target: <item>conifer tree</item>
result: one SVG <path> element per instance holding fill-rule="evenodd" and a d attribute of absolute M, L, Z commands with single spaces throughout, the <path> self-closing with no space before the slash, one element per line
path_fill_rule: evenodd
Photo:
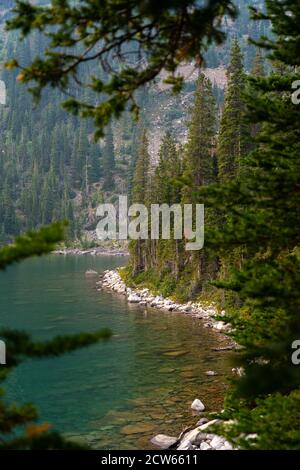
<path fill-rule="evenodd" d="M 170 206 L 181 203 L 181 189 L 178 182 L 182 175 L 182 155 L 178 150 L 176 142 L 171 133 L 167 131 L 163 139 L 159 150 L 158 163 L 153 176 L 150 178 L 148 186 L 148 197 L 150 202 L 161 205 L 166 204 Z M 178 277 L 182 260 L 183 245 L 181 240 L 174 239 L 174 217 L 171 212 L 170 221 L 170 240 L 165 240 L 161 239 L 161 229 L 160 231 L 160 240 L 151 240 L 148 245 L 147 269 L 154 269 L 158 276 L 163 282 L 162 291 L 163 295 L 170 295 L 175 285 L 175 281 Z"/>
<path fill-rule="evenodd" d="M 18 234 L 18 222 L 16 214 L 10 187 L 7 183 L 4 186 L 1 197 L 2 197 L 1 203 L 3 210 L 1 219 L 2 219 L 3 226 L 4 232 L 8 235 L 12 236 Z"/>
<path fill-rule="evenodd" d="M 197 192 L 199 188 L 211 184 L 214 180 L 214 164 L 216 121 L 216 109 L 211 82 L 201 73 L 197 82 L 194 103 L 191 112 L 191 118 L 189 126 L 188 140 L 185 153 L 184 166 L 184 177 L 189 184 L 183 188 L 182 202 L 187 203 L 194 204 L 199 202 L 197 196 Z M 191 287 L 190 295 L 194 295 L 204 290 L 204 283 L 215 275 L 216 265 L 216 259 L 210 260 L 204 250 L 200 250 L 189 254 L 189 267 L 193 265 L 193 278 L 190 283 Z M 205 208 L 205 226 L 212 224 L 216 215 L 213 210 Z"/>
<path fill-rule="evenodd" d="M 246 119 L 246 107 L 244 95 L 246 88 L 246 78 L 243 65 L 243 58 L 238 41 L 234 40 L 232 44 L 230 62 L 227 71 L 227 88 L 225 94 L 225 101 L 221 119 L 217 150 L 218 168 L 218 180 L 221 184 L 225 184 L 235 179 L 249 170 L 245 166 L 245 160 L 246 156 L 253 147 L 253 143 L 251 139 L 251 127 Z M 239 266 L 242 262 L 244 255 L 241 247 L 240 247 L 220 256 L 220 270 L 219 275 L 221 279 L 227 279 L 229 272 L 234 266 Z M 218 223 L 222 226 L 230 223 L 230 215 L 223 211 L 219 211 Z M 222 291 L 222 304 L 230 301 L 234 303 L 240 303 L 238 297 Z"/>
<path fill-rule="evenodd" d="M 148 149 L 148 139 L 146 130 L 144 129 L 141 134 L 139 143 L 138 148 L 138 153 L 135 171 L 133 181 L 133 202 L 143 204 L 147 203 L 147 188 L 149 183 L 150 171 L 150 157 Z"/>
<path fill-rule="evenodd" d="M 261 49 L 258 48 L 254 59 L 252 68 L 251 75 L 255 77 L 263 77 L 266 75 L 265 72 L 265 63 L 263 55 Z M 251 136 L 254 141 L 255 138 L 261 129 L 261 125 L 257 123 L 253 123 L 250 127 Z M 254 90 L 252 87 L 251 91 L 253 94 Z"/>
<path fill-rule="evenodd" d="M 52 166 L 45 179 L 43 190 L 41 205 L 42 218 L 40 223 L 48 224 L 55 220 L 58 220 L 59 217 L 57 212 L 58 204 L 57 191 L 58 193 L 58 181 Z"/>
<path fill-rule="evenodd" d="M 107 128 L 106 132 L 105 141 L 105 145 L 103 153 L 103 157 L 102 161 L 104 178 L 103 187 L 103 191 L 112 191 L 114 188 L 114 181 L 115 161 L 115 157 L 114 144 L 112 128 L 110 124 Z"/>
<path fill-rule="evenodd" d="M 101 160 L 100 150 L 98 146 L 99 145 L 91 145 L 89 150 L 90 152 L 90 162 L 88 168 L 88 179 L 89 183 L 93 183 L 98 182 L 100 178 L 102 173 L 101 164 Z"/>
<path fill-rule="evenodd" d="M 245 103 L 243 98 L 243 94 L 245 90 L 245 75 L 241 51 L 238 41 L 234 40 L 231 51 L 230 63 L 227 72 L 227 87 L 225 95 L 225 101 L 221 121 L 217 153 L 218 159 L 218 166 L 219 180 L 221 183 L 229 181 L 238 175 L 241 170 L 243 159 L 247 154 L 249 150 L 249 129 L 245 119 Z"/>
<path fill-rule="evenodd" d="M 263 56 L 261 50 L 258 48 L 255 56 L 251 73 L 254 76 L 265 76 L 265 65 Z"/>
<path fill-rule="evenodd" d="M 146 130 L 144 129 L 141 134 L 138 149 L 137 159 L 133 181 L 133 195 L 132 197 L 133 203 L 148 205 L 149 201 L 150 170 L 150 157 L 148 149 L 148 139 Z M 132 241 L 130 248 L 132 256 L 132 271 L 134 275 L 144 270 L 146 265 L 147 256 L 147 252 L 146 248 L 148 245 L 147 241 L 138 239 L 140 240 Z"/>
<path fill-rule="evenodd" d="M 189 194 L 188 198 L 192 200 L 193 188 L 197 188 L 201 186 L 210 184 L 213 180 L 213 160 L 215 140 L 214 139 L 216 131 L 216 116 L 215 101 L 213 95 L 211 82 L 201 73 L 197 82 L 193 107 L 191 113 L 191 117 L 189 126 L 188 141 L 186 148 L 185 159 L 185 177 L 189 179 L 192 187 L 185 190 Z"/>
<path fill-rule="evenodd" d="M 176 187 L 176 179 L 180 178 L 182 174 L 182 162 L 174 139 L 171 133 L 167 131 L 162 141 L 159 152 L 159 160 L 155 172 L 155 176 L 153 181 L 154 191 L 153 197 L 160 203 L 173 204 L 181 202 L 181 191 L 178 185 Z M 151 198 L 152 203 L 155 199 Z"/>
<path fill-rule="evenodd" d="M 131 152 L 129 164 L 128 166 L 127 183 L 128 202 L 131 204 L 132 202 L 133 196 L 134 178 L 136 163 L 138 155 L 138 147 L 141 134 L 143 127 L 141 120 L 136 124 L 133 129 L 133 133 L 131 145 Z"/>
<path fill-rule="evenodd" d="M 34 80 L 37 85 L 31 88 L 35 96 L 40 96 L 41 89 L 47 85 L 65 89 L 69 89 L 69 77 L 77 79 L 82 69 L 81 65 L 95 62 L 100 63 L 107 69 L 112 57 L 116 57 L 123 62 L 124 66 L 110 76 L 99 72 L 84 77 L 86 86 L 96 93 L 95 105 L 74 98 L 65 102 L 65 108 L 86 117 L 92 117 L 98 129 L 97 137 L 103 136 L 103 130 L 112 117 L 119 117 L 122 112 L 129 109 L 137 114 L 135 91 L 157 78 L 162 70 L 168 71 L 166 80 L 176 92 L 181 89 L 183 84 L 182 76 L 176 76 L 175 72 L 178 65 L 196 59 L 198 63 L 202 62 L 204 50 L 209 43 L 221 44 L 225 38 L 221 19 L 226 15 L 232 18 L 236 16 L 237 10 L 232 0 L 200 2 L 193 0 L 186 2 L 171 1 L 160 4 L 155 1 L 149 1 L 146 6 L 138 1 L 129 3 L 125 0 L 109 0 L 103 3 L 96 0 L 90 0 L 84 4 L 71 2 L 58 2 L 53 0 L 45 7 L 34 5 L 27 1 L 17 1 L 14 17 L 9 20 L 8 29 L 18 29 L 25 37 L 36 28 L 42 35 L 47 37 L 48 27 L 54 27 L 52 34 L 53 42 L 47 45 L 48 55 L 33 59 L 32 64 L 22 70 L 19 80 L 26 83 Z M 133 67 L 132 64 L 132 37 L 135 42 L 136 60 Z M 61 43 L 63 37 L 65 47 L 63 51 L 57 51 L 57 44 Z M 18 61 L 13 60 L 8 64 L 9 68 L 18 66 Z M 98 52 L 90 54 L 92 48 Z M 78 22 L 81 27 L 78 35 Z M 65 28 L 66 22 L 70 28 Z"/>
<path fill-rule="evenodd" d="M 228 281 L 222 283 L 223 287 L 236 292 L 241 300 L 241 307 L 228 307 L 226 321 L 231 322 L 233 338 L 243 347 L 236 357 L 237 364 L 243 367 L 243 375 L 235 381 L 235 388 L 227 398 L 224 419 L 232 419 L 222 430 L 235 444 L 247 449 L 300 449 L 299 404 L 300 368 L 292 363 L 293 342 L 300 338 L 300 323 L 299 319 L 300 295 L 299 226 L 300 222 L 299 199 L 300 171 L 299 161 L 300 141 L 300 120 L 299 107 L 292 103 L 292 82 L 300 77 L 297 69 L 300 65 L 298 50 L 299 42 L 298 2 L 291 1 L 277 2 L 266 0 L 267 14 L 255 13 L 256 19 L 268 19 L 272 22 L 275 38 L 260 41 L 259 45 L 272 53 L 270 58 L 282 62 L 286 74 L 274 73 L 267 77 L 255 77 L 250 80 L 251 90 L 247 98 L 249 119 L 261 126 L 257 139 L 258 144 L 254 152 L 247 157 L 247 173 L 228 184 L 215 189 L 215 198 L 210 202 L 223 208 L 230 222 L 224 225 L 221 232 L 215 234 L 213 247 L 226 252 L 241 246 L 247 255 L 241 267 L 233 272 Z M 246 438 L 253 432 L 253 439 Z M 213 239 L 207 238 L 208 245 Z"/>

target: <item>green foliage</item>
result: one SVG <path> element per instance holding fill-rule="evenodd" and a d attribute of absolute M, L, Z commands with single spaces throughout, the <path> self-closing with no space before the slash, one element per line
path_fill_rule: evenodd
<path fill-rule="evenodd" d="M 277 66 L 270 76 L 265 77 L 260 55 L 256 57 L 253 76 L 247 79 L 244 72 L 239 44 L 234 41 L 228 71 L 228 81 L 217 149 L 217 185 L 209 177 L 203 185 L 203 168 L 210 164 L 211 152 L 204 152 L 212 136 L 210 115 L 204 114 L 203 121 L 208 127 L 200 125 L 202 119 L 201 110 L 205 108 L 199 84 L 195 102 L 184 164 L 186 187 L 181 191 L 184 196 L 198 202 L 205 202 L 213 217 L 209 220 L 206 233 L 206 253 L 212 258 L 178 255 L 181 261 L 185 259 L 184 268 L 179 272 L 161 268 L 171 264 L 169 246 L 163 242 L 158 243 L 150 253 L 155 256 L 154 267 L 146 261 L 144 267 L 154 280 L 156 272 L 160 290 L 165 278 L 168 293 L 173 286 L 170 272 L 176 275 L 177 285 L 173 295 L 179 293 L 182 299 L 193 298 L 197 288 L 197 277 L 217 253 L 217 271 L 209 268 L 208 273 L 225 295 L 227 316 L 223 319 L 232 325 L 232 336 L 242 347 L 236 356 L 236 364 L 243 367 L 244 374 L 234 381 L 234 393 L 227 397 L 223 419 L 231 418 L 234 423 L 231 428 L 225 423 L 221 432 L 241 448 L 262 449 L 299 449 L 299 401 L 300 371 L 291 362 L 292 342 L 300 337 L 299 307 L 300 301 L 299 222 L 299 166 L 300 134 L 299 109 L 291 101 L 292 84 L 299 76 L 299 56 L 296 51 L 299 44 L 299 26 L 298 22 L 299 1 L 286 0 L 281 2 L 266 1 L 267 14 L 255 14 L 256 19 L 268 19 L 272 21 L 275 38 L 258 41 L 259 48 L 268 50 Z M 169 195 L 168 182 L 160 178 L 161 191 L 167 190 Z M 259 437 L 247 438 L 248 433 L 257 433 Z M 138 278 L 148 281 L 147 274 L 143 273 Z"/>
<path fill-rule="evenodd" d="M 64 237 L 65 230 L 67 223 L 61 223 L 57 222 L 48 227 L 43 227 L 38 231 L 30 231 L 23 235 L 16 238 L 15 242 L 13 244 L 5 246 L 0 249 L 0 269 L 3 269 L 13 262 L 17 262 L 34 255 L 41 255 L 53 251 L 57 242 L 61 241 Z"/>
<path fill-rule="evenodd" d="M 197 191 L 200 186 L 205 186 L 211 183 L 216 177 L 214 169 L 215 163 L 214 153 L 216 125 L 216 112 L 211 83 L 202 74 L 198 77 L 189 126 L 188 142 L 185 149 L 179 145 L 169 131 L 163 137 L 159 152 L 159 161 L 154 171 L 149 166 L 148 143 L 143 135 L 137 158 L 135 174 L 133 181 L 133 201 L 147 204 L 176 204 L 180 205 L 197 202 Z M 131 244 L 131 255 L 133 274 L 135 280 L 138 273 L 156 273 L 155 280 L 155 288 L 165 295 L 172 295 L 183 300 L 196 297 L 205 287 L 206 282 L 213 276 L 215 269 L 215 260 L 208 260 L 207 256 L 202 253 L 186 253 L 184 240 L 174 240 L 174 214 L 170 215 L 171 236 L 170 240 L 162 240 L 160 227 L 160 240 L 138 240 Z M 212 219 L 213 214 L 211 210 L 207 217 L 207 221 Z M 153 288 L 153 284 L 148 277 L 147 286 Z M 182 180 L 188 183 L 182 188 Z"/>
<path fill-rule="evenodd" d="M 216 124 L 216 110 L 215 101 L 213 95 L 211 82 L 201 73 L 196 83 L 196 88 L 189 126 L 188 142 L 186 148 L 184 177 L 189 180 L 189 185 L 183 191 L 184 195 L 183 199 L 187 202 L 192 203 L 195 199 L 195 191 L 198 187 L 212 183 L 214 181 L 213 166 L 213 154 L 215 142 Z"/>
<path fill-rule="evenodd" d="M 146 129 L 144 129 L 140 137 L 138 148 L 138 152 L 134 175 L 133 180 L 133 203 L 144 204 L 147 202 L 147 189 L 149 181 L 150 173 L 149 175 L 150 167 L 150 158 L 148 150 L 148 141 Z"/>
<path fill-rule="evenodd" d="M 177 281 L 175 276 L 171 273 L 164 275 L 159 287 L 161 295 L 165 297 L 171 297 L 175 290 L 177 285 Z"/>
<path fill-rule="evenodd" d="M 37 342 L 33 342 L 27 333 L 8 329 L 0 329 L 0 335 L 5 341 L 7 349 L 7 364 L 5 368 L 6 373 L 7 368 L 14 367 L 24 360 L 26 358 L 33 358 L 54 356 L 58 356 L 68 352 L 70 352 L 81 347 L 90 345 L 96 342 L 100 339 L 108 339 L 111 335 L 110 330 L 106 329 L 90 334 L 84 333 L 71 336 L 58 336 L 49 341 Z"/>
<path fill-rule="evenodd" d="M 180 154 L 178 145 L 169 133 L 165 136 L 160 152 L 160 160 L 156 173 L 151 172 L 146 132 L 139 133 L 140 145 L 129 174 L 132 198 L 138 203 L 163 202 L 206 202 L 207 211 L 206 251 L 196 254 L 185 254 L 182 244 L 171 241 L 138 241 L 131 244 L 132 266 L 121 274 L 134 285 L 146 285 L 156 291 L 184 300 L 205 294 L 207 285 L 214 280 L 227 304 L 227 316 L 223 319 L 232 325 L 232 336 L 242 347 L 236 356 L 236 364 L 243 367 L 244 374 L 234 381 L 234 392 L 227 396 L 223 419 L 232 418 L 231 424 L 224 424 L 220 432 L 241 448 L 262 449 L 300 449 L 299 398 L 300 372 L 291 363 L 291 343 L 300 336 L 299 186 L 300 117 L 298 108 L 291 101 L 292 82 L 299 79 L 299 0 L 266 1 L 266 12 L 260 13 L 253 9 L 253 17 L 261 24 L 272 23 L 272 37 L 259 39 L 263 26 L 257 26 L 254 43 L 263 51 L 267 51 L 273 63 L 273 73 L 266 77 L 262 65 L 262 57 L 256 56 L 252 76 L 248 79 L 244 71 L 242 47 L 237 40 L 233 42 L 227 75 L 228 81 L 216 152 L 215 139 L 215 114 L 212 87 L 202 75 L 198 80 L 186 149 Z M 27 83 L 34 81 L 33 93 L 37 97 L 46 85 L 72 90 L 82 64 L 99 60 L 103 69 L 84 77 L 91 91 L 90 100 L 70 99 L 64 106 L 76 114 L 94 119 L 99 138 L 112 116 L 119 117 L 124 110 L 138 111 L 134 96 L 137 89 L 155 79 L 164 68 L 169 74 L 165 80 L 176 92 L 182 87 L 182 77 L 174 78 L 177 65 L 190 59 L 201 62 L 204 45 L 213 41 L 221 43 L 225 36 L 220 31 L 222 16 L 227 13 L 234 17 L 235 11 L 230 1 L 200 3 L 195 1 L 141 2 L 89 0 L 75 5 L 66 0 L 62 2 L 52 1 L 50 7 L 42 8 L 19 0 L 8 28 L 20 30 L 25 36 L 36 28 L 49 38 L 44 59 L 27 60 L 18 80 Z M 13 233 L 16 229 L 14 196 L 9 190 L 15 178 L 14 171 L 8 171 L 10 177 L 2 189 L 8 211 L 5 216 L 4 230 Z M 88 167 L 83 134 L 78 137 L 79 153 L 73 153 L 71 166 L 77 175 L 79 188 L 85 183 L 82 170 Z M 48 167 L 44 190 L 47 195 L 44 214 L 47 219 L 57 211 L 51 197 L 54 185 L 52 165 L 56 171 L 60 166 L 59 157 Z M 38 212 L 36 196 L 40 188 L 36 177 L 38 167 L 33 163 L 32 193 L 26 201 L 35 222 Z M 34 410 L 27 408 L 12 415 L 14 424 L 34 419 Z M 4 256 L 4 264 L 17 259 L 20 254 L 16 248 Z M 133 56 L 146 59 L 134 65 L 126 60 L 133 53 L 132 42 L 138 46 Z M 179 190 L 175 183 L 179 174 L 186 186 Z M 123 61 L 123 68 L 117 70 L 115 57 Z M 111 188 L 110 164 L 105 175 Z M 19 65 L 19 59 L 7 65 L 12 68 Z M 30 345 L 32 340 L 23 336 L 24 345 Z M 217 63 L 218 57 L 210 55 L 210 60 Z"/>
<path fill-rule="evenodd" d="M 39 97 L 42 89 L 47 85 L 68 89 L 77 80 L 81 66 L 97 60 L 110 75 L 93 74 L 86 82 L 87 87 L 100 96 L 97 100 L 81 101 L 75 97 L 65 101 L 64 108 L 76 114 L 93 118 L 97 129 L 96 137 L 102 136 L 104 127 L 109 123 L 111 117 L 119 117 L 128 105 L 132 112 L 137 113 L 138 109 L 134 96 L 135 91 L 145 84 L 155 79 L 164 68 L 168 73 L 165 82 L 171 84 L 175 92 L 182 88 L 182 77 L 174 74 L 178 65 L 191 59 L 201 63 L 206 45 L 212 43 L 221 44 L 226 36 L 221 27 L 223 15 L 235 17 L 236 9 L 231 0 L 214 1 L 210 0 L 203 5 L 195 0 L 182 1 L 174 0 L 165 0 L 158 2 L 151 0 L 144 2 L 121 0 L 111 0 L 107 1 L 91 0 L 74 4 L 67 0 L 60 2 L 53 0 L 49 6 L 44 7 L 34 5 L 28 1 L 18 0 L 14 9 L 15 16 L 8 21 L 8 30 L 19 29 L 24 37 L 34 30 L 40 31 L 49 39 L 43 58 L 39 57 L 32 60 L 30 65 L 14 60 L 7 63 L 9 68 L 21 65 L 22 69 L 18 79 L 25 83 L 35 82 L 31 90 L 35 96 Z M 117 69 L 118 60 L 122 61 L 124 67 Z"/>
<path fill-rule="evenodd" d="M 109 125 L 106 133 L 105 146 L 103 158 L 103 162 L 104 182 L 102 187 L 104 191 L 112 191 L 114 188 L 114 184 L 113 173 L 115 169 L 115 156 L 113 136 L 111 125 Z"/>
<path fill-rule="evenodd" d="M 2 397 L 0 401 L 0 450 L 7 450 L 28 449 L 32 450 L 45 449 L 78 449 L 82 447 L 77 444 L 66 440 L 56 432 L 50 431 L 51 426 L 46 423 L 36 424 L 38 416 L 34 406 L 29 404 L 25 405 L 7 404 Z M 96 343 L 100 340 L 107 339 L 112 335 L 111 330 L 103 329 L 93 333 L 84 333 L 73 335 L 56 337 L 51 340 L 42 342 L 34 342 L 26 332 L 1 328 L 0 333 L 0 338 L 5 341 L 6 349 L 6 364 L 0 368 L 0 381 L 4 380 L 12 369 L 28 358 L 38 358 L 56 356 Z M 17 238 L 14 244 L 0 248 L 0 269 L 4 269 L 9 265 L 34 255 L 40 255 L 48 253 L 54 249 L 55 244 L 63 239 L 66 224 L 56 223 L 51 226 L 42 228 L 35 232 L 31 231 L 24 235 Z M 0 394 L 3 395 L 3 389 Z"/>
<path fill-rule="evenodd" d="M 229 181 L 241 172 L 244 157 L 249 153 L 249 142 L 250 138 L 249 133 L 249 127 L 246 122 L 245 115 L 245 103 L 243 98 L 243 94 L 245 90 L 245 75 L 243 66 L 241 50 L 238 42 L 234 41 L 231 52 L 231 57 L 227 72 L 228 84 L 225 97 L 224 107 L 221 120 L 217 152 L 218 158 L 218 178 L 221 183 Z"/>
<path fill-rule="evenodd" d="M 170 132 L 167 132 L 162 141 L 159 152 L 159 159 L 153 180 L 149 185 L 152 192 L 151 197 L 151 202 L 171 204 L 177 203 L 181 201 L 181 192 L 180 187 L 176 185 L 176 181 L 182 174 L 182 160 L 178 150 L 176 141 Z"/>
<path fill-rule="evenodd" d="M 243 367 L 244 373 L 236 382 L 234 396 L 227 400 L 227 411 L 236 424 L 230 432 L 224 426 L 224 433 L 244 448 L 261 449 L 300 449 L 299 420 L 299 400 L 300 370 L 291 363 L 292 342 L 300 337 L 299 307 L 300 303 L 299 289 L 300 267 L 298 254 L 300 213 L 298 204 L 300 135 L 299 108 L 291 102 L 292 82 L 300 75 L 290 66 L 299 66 L 299 54 L 295 51 L 299 41 L 299 24 L 296 20 L 299 10 L 299 1 L 287 1 L 280 2 L 266 1 L 267 14 L 255 14 L 256 18 L 269 18 L 272 22 L 275 38 L 271 40 L 260 40 L 259 45 L 268 50 L 272 59 L 281 61 L 285 73 L 278 73 L 278 68 L 268 77 L 251 77 L 247 100 L 249 122 L 259 126 L 256 149 L 243 160 L 246 170 L 234 180 L 218 188 L 209 188 L 205 197 L 213 196 L 209 202 L 223 208 L 227 218 L 221 232 L 215 233 L 215 238 L 207 237 L 207 243 L 224 253 L 241 248 L 245 259 L 218 285 L 237 294 L 242 308 L 227 308 L 227 320 L 233 327 L 232 337 L 243 347 L 237 358 L 237 363 Z M 259 437 L 250 441 L 244 438 L 250 432 L 256 432 Z"/>
<path fill-rule="evenodd" d="M 135 273 L 131 264 L 130 264 L 125 268 L 119 269 L 119 273 L 122 279 L 128 287 L 146 287 L 151 289 L 154 293 L 158 293 L 159 283 L 160 282 L 156 272 L 150 269 L 146 271 Z"/>
<path fill-rule="evenodd" d="M 28 94 L 20 93 L 16 84 L 16 74 L 3 70 L 0 78 L 5 82 L 7 91 L 7 106 L 0 106 L 0 244 L 9 243 L 17 235 L 27 230 L 36 228 L 49 223 L 67 218 L 70 222 L 68 236 L 73 240 L 78 233 L 74 219 L 83 219 L 83 226 L 88 211 L 79 204 L 82 193 L 87 193 L 89 201 L 95 191 L 94 183 L 102 184 L 102 157 L 99 144 L 92 143 L 92 123 L 87 120 L 81 122 L 63 111 L 60 107 L 62 93 L 56 90 L 46 90 L 39 106 L 34 107 Z M 36 33 L 21 43 L 13 32 L 8 33 L 1 29 L 0 36 L 5 41 L 4 60 L 12 54 L 28 63 L 32 55 L 41 55 L 45 42 Z"/>
<path fill-rule="evenodd" d="M 294 390 L 290 395 L 283 395 L 279 393 L 275 393 L 264 399 L 257 399 L 254 407 L 249 407 L 246 403 L 236 399 L 231 398 L 230 405 L 231 414 L 227 414 L 228 419 L 231 416 L 238 417 L 222 427 L 216 427 L 216 431 L 224 434 L 224 428 L 228 437 L 236 446 L 246 450 L 299 450 L 300 430 L 299 431 L 300 419 L 299 411 L 300 405 L 300 395 L 298 390 Z"/>

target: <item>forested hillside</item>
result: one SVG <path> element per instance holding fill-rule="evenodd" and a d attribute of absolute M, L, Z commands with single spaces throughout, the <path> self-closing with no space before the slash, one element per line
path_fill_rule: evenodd
<path fill-rule="evenodd" d="M 196 82 L 196 89 L 193 95 L 193 104 L 188 113 L 187 140 L 184 146 L 177 138 L 177 134 L 171 126 L 165 134 L 158 155 L 158 163 L 154 170 L 151 164 L 146 127 L 141 135 L 138 149 L 137 162 L 133 179 L 133 202 L 142 202 L 150 208 L 150 204 L 196 204 L 199 200 L 198 191 L 215 183 L 222 184 L 232 181 L 246 171 L 245 158 L 254 147 L 253 138 L 256 130 L 246 121 L 244 95 L 246 88 L 246 73 L 243 63 L 243 57 L 238 40 L 233 40 L 230 58 L 226 73 L 227 83 L 224 102 L 221 106 L 221 118 L 211 82 L 202 72 Z M 210 295 L 221 295 L 219 290 L 212 289 L 211 281 L 217 278 L 226 279 L 230 268 L 241 263 L 243 256 L 240 250 L 235 250 L 228 255 L 216 256 L 203 250 L 198 251 L 185 251 L 186 240 L 174 240 L 172 236 L 170 240 L 140 240 L 131 242 L 131 263 L 128 269 L 128 274 L 135 283 L 144 283 L 165 295 L 173 295 L 181 301 L 197 297 L 201 294 L 203 299 L 208 299 Z M 221 227 L 226 223 L 226 215 L 207 206 L 205 218 L 205 231 Z M 264 76 L 264 60 L 258 50 L 253 63 L 253 74 Z"/>
<path fill-rule="evenodd" d="M 197 80 L 197 72 L 192 63 L 182 67 L 185 78 L 184 90 L 175 97 L 159 79 L 156 84 L 139 91 L 137 100 L 141 108 L 140 121 L 135 126 L 129 113 L 125 113 L 119 121 L 114 121 L 107 127 L 105 138 L 95 143 L 93 139 L 94 128 L 91 121 L 78 119 L 68 114 L 60 108 L 62 93 L 47 87 L 39 104 L 34 107 L 30 96 L 18 83 L 17 73 L 0 70 L 7 89 L 7 105 L 0 108 L 1 153 L 0 157 L 1 197 L 0 240 L 5 243 L 21 231 L 57 220 L 67 218 L 70 222 L 70 238 L 90 242 L 94 241 L 96 224 L 95 207 L 103 200 L 114 200 L 115 195 L 128 192 L 131 198 L 133 179 L 136 164 L 139 134 L 143 128 L 147 128 L 149 140 L 149 150 L 152 166 L 157 164 L 159 157 L 159 147 L 166 131 L 175 132 L 179 144 L 186 144 L 188 124 Z M 224 28 L 228 33 L 228 39 L 225 45 L 210 50 L 207 54 L 206 74 L 212 81 L 213 93 L 219 110 L 222 105 L 230 47 L 233 36 L 239 37 L 247 71 L 251 68 L 255 51 L 248 43 L 248 35 L 256 37 L 263 31 L 249 21 L 247 6 L 258 2 L 239 2 L 241 12 L 236 24 L 225 20 Z M 16 34 L 4 32 L 3 22 L 10 16 L 9 9 L 15 2 L 7 0 L 0 6 L 0 56 L 2 62 L 16 56 L 22 64 L 28 64 L 37 56 L 42 56 L 46 44 L 44 38 L 36 33 L 21 43 Z M 85 98 L 89 97 L 89 91 L 74 91 L 83 94 Z M 86 66 L 83 73 L 88 74 L 93 72 Z M 216 108 L 216 121 L 219 112 Z"/>
<path fill-rule="evenodd" d="M 208 303 L 221 326 L 235 343 L 234 370 L 215 432 L 229 439 L 236 449 L 300 449 L 299 339 L 300 335 L 299 178 L 300 125 L 298 101 L 293 92 L 299 84 L 299 22 L 300 0 L 237 1 L 238 13 L 230 0 L 204 2 L 164 3 L 90 0 L 86 2 L 51 2 L 51 8 L 38 8 L 29 3 L 19 2 L 14 18 L 8 22 L 9 33 L 1 29 L 2 60 L 9 59 L 1 76 L 7 87 L 8 103 L 0 109 L 1 242 L 6 242 L 22 230 L 67 217 L 70 221 L 70 239 L 92 238 L 96 222 L 95 207 L 99 201 L 115 201 L 120 193 L 128 194 L 131 202 L 142 203 L 148 207 L 153 203 L 205 205 L 205 241 L 203 250 L 186 251 L 187 232 L 179 237 L 149 237 L 151 225 L 144 225 L 146 236 L 130 241 L 130 258 L 127 267 L 116 272 L 105 271 L 122 282 L 122 290 L 136 303 L 132 289 L 143 287 L 172 298 L 171 302 L 189 301 L 187 314 L 196 300 L 204 309 Z M 18 238 L 16 243 L 1 249 L 3 266 L 31 255 L 50 251 L 63 234 L 61 224 Z M 25 356 L 48 349 L 33 349 L 25 338 L 18 347 Z M 35 96 L 41 97 L 38 107 L 33 108 L 26 84 L 33 84 Z M 74 114 L 65 114 L 58 105 L 63 99 L 63 92 L 74 97 L 63 105 Z M 249 5 L 260 6 L 260 11 L 253 9 L 250 22 L 247 10 Z M 3 19 L 10 15 L 7 5 L 1 11 Z M 25 39 L 19 44 L 16 31 L 24 33 Z M 140 120 L 132 121 L 140 107 Z M 138 51 L 131 49 L 133 37 Z M 90 79 L 88 87 L 82 86 L 86 78 Z M 6 426 L 4 414 L 5 433 L 14 428 Z M 190 441 L 185 449 L 195 449 Z M 99 140 L 93 142 L 94 129 Z M 89 57 L 90 47 L 97 52 Z M 249 36 L 258 40 L 249 44 Z"/>

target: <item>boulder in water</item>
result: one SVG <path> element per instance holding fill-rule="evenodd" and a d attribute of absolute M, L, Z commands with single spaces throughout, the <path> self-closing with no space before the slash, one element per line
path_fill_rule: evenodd
<path fill-rule="evenodd" d="M 191 406 L 191 410 L 192 409 L 195 411 L 201 412 L 205 410 L 205 405 L 200 401 L 202 400 L 196 399 L 195 399 L 192 404 Z"/>
<path fill-rule="evenodd" d="M 87 277 L 98 276 L 98 272 L 93 270 L 87 270 L 85 273 L 85 274 Z"/>
<path fill-rule="evenodd" d="M 151 443 L 162 449 L 167 449 L 174 445 L 177 441 L 178 439 L 175 437 L 169 436 L 162 434 L 158 434 L 150 440 Z"/>

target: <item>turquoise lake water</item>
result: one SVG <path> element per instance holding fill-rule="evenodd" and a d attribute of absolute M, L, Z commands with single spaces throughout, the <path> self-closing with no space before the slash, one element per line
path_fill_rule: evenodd
<path fill-rule="evenodd" d="M 83 331 L 91 332 L 104 327 L 112 328 L 114 335 L 112 339 L 55 359 L 27 361 L 19 366 L 10 376 L 6 386 L 8 400 L 22 402 L 33 402 L 37 404 L 41 420 L 51 423 L 53 427 L 78 440 L 98 449 L 121 449 L 152 448 L 149 439 L 157 433 L 176 435 L 187 426 L 195 423 L 199 417 L 193 416 L 190 406 L 194 398 L 201 398 L 210 411 L 221 409 L 225 386 L 225 376 L 230 367 L 227 353 L 214 352 L 212 348 L 224 345 L 224 339 L 219 334 L 204 328 L 200 320 L 185 315 L 161 311 L 127 303 L 124 297 L 113 293 L 95 290 L 97 278 L 86 278 L 85 271 L 91 268 L 99 272 L 125 264 L 126 258 L 116 257 L 54 256 L 32 259 L 11 267 L 5 272 L 0 274 L 0 325 L 29 330 L 36 339 L 45 339 L 56 335 L 77 333 Z M 209 377 L 204 374 L 208 370 L 218 371 L 218 376 Z"/>

